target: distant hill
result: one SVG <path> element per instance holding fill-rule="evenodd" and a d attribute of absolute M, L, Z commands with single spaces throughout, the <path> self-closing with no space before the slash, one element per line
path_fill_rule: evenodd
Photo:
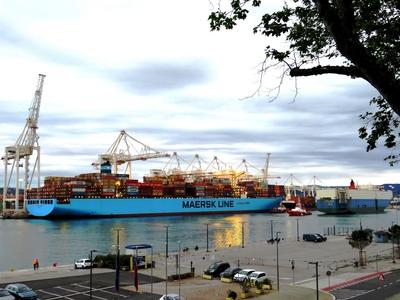
<path fill-rule="evenodd" d="M 385 190 L 392 190 L 395 196 L 399 196 L 400 194 L 400 184 L 398 183 L 394 184 L 383 184 Z"/>

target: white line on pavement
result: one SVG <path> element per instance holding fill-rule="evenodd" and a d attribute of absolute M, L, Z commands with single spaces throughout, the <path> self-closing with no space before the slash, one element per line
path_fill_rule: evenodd
<path fill-rule="evenodd" d="M 50 299 L 55 299 L 61 297 L 68 298 L 66 299 L 74 300 L 71 298 L 69 298 L 65 296 L 65 297 L 58 294 L 53 293 L 43 290 L 38 290 L 38 292 L 41 292 L 49 295 L 56 296 L 56 298 L 52 298 Z"/>

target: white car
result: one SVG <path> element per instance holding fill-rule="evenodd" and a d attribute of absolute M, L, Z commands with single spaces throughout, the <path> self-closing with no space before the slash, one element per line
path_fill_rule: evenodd
<path fill-rule="evenodd" d="M 82 268 L 82 269 L 86 268 L 90 268 L 91 267 L 91 263 L 90 259 L 80 259 L 78 260 L 74 263 L 75 269 Z"/>
<path fill-rule="evenodd" d="M 248 277 L 251 273 L 255 272 L 255 270 L 253 269 L 244 269 L 234 275 L 233 280 L 236 282 L 241 282 Z"/>
<path fill-rule="evenodd" d="M 260 283 L 264 281 L 267 277 L 267 273 L 266 272 L 254 271 L 256 272 L 252 272 L 248 277 L 249 278 L 251 282 L 256 282 Z"/>
<path fill-rule="evenodd" d="M 176 294 L 166 294 L 168 295 L 164 295 L 158 300 L 187 300 L 182 296 L 180 296 Z"/>

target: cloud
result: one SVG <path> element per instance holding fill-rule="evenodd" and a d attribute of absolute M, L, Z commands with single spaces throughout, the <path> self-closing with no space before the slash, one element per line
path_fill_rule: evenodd
<path fill-rule="evenodd" d="M 38 42 L 37 39 L 30 38 L 28 37 L 8 24 L 0 21 L 0 45 L 3 44 L 3 45 L 15 48 L 24 53 L 32 55 L 42 60 L 55 63 L 67 65 L 88 65 L 88 62 L 84 60 L 76 54 L 70 52 L 66 52 L 53 46 Z"/>
<path fill-rule="evenodd" d="M 175 61 L 167 62 L 154 62 L 146 61 L 127 69 L 111 71 L 112 77 L 123 86 L 137 94 L 143 94 L 145 95 L 180 89 L 193 85 L 202 84 L 209 80 L 211 76 L 209 72 L 209 68 L 205 62 L 201 61 L 191 61 L 179 62 Z"/>

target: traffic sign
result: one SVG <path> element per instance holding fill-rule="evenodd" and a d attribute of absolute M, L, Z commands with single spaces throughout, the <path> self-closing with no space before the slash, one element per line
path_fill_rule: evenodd
<path fill-rule="evenodd" d="M 381 281 L 384 281 L 384 274 L 383 273 L 379 273 L 378 275 L 378 279 Z"/>

